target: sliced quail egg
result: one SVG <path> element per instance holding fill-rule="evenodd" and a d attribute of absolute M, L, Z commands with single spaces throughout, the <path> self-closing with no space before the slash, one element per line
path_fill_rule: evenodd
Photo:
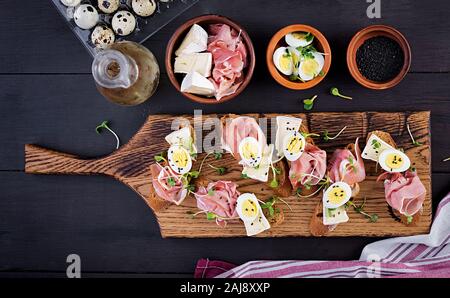
<path fill-rule="evenodd" d="M 155 0 L 132 0 L 132 8 L 134 12 L 138 15 L 142 17 L 146 17 L 150 16 L 156 11 L 157 5 Z"/>
<path fill-rule="evenodd" d="M 113 16 L 111 24 L 113 29 L 115 33 L 121 36 L 126 36 L 130 34 L 135 30 L 136 24 L 136 20 L 134 16 L 130 12 L 123 10 L 119 11 Z"/>
<path fill-rule="evenodd" d="M 79 6 L 75 9 L 74 16 L 74 20 L 77 26 L 81 28 L 86 30 L 90 29 L 96 25 L 97 24 L 99 20 L 99 16 L 97 10 L 91 5 L 87 4 L 83 4 Z"/>
<path fill-rule="evenodd" d="M 70 7 L 74 7 L 80 4 L 81 2 L 81 0 L 60 0 L 63 5 Z"/>
<path fill-rule="evenodd" d="M 312 80 L 314 78 L 319 75 L 323 68 L 324 64 L 324 56 L 316 52 L 313 52 L 311 53 L 313 57 L 304 57 L 304 58 L 300 63 L 298 72 L 298 76 L 299 76 L 301 80 L 306 81 Z"/>
<path fill-rule="evenodd" d="M 292 161 L 294 161 L 298 159 L 304 151 L 306 143 L 305 139 L 301 133 L 297 131 L 293 131 L 288 134 L 285 137 L 283 141 L 283 153 L 287 160 Z"/>
<path fill-rule="evenodd" d="M 105 25 L 99 25 L 97 26 L 96 26 L 91 35 L 91 41 L 95 46 L 97 48 L 105 48 L 109 45 L 115 42 L 115 35 L 112 29 L 111 29 Z"/>
<path fill-rule="evenodd" d="M 411 164 L 410 160 L 407 155 L 400 151 L 395 149 L 387 149 L 382 151 L 379 157 L 378 161 L 380 165 L 385 171 L 390 172 L 403 172 L 409 169 Z"/>
<path fill-rule="evenodd" d="M 288 45 L 295 48 L 300 47 L 304 47 L 312 43 L 314 38 L 314 37 L 311 33 L 305 32 L 293 32 L 286 35 L 285 36 L 285 40 Z"/>
<path fill-rule="evenodd" d="M 189 153 L 185 148 L 180 145 L 176 144 L 178 145 L 173 145 L 169 148 L 168 153 L 168 158 L 169 166 L 177 173 L 182 175 L 187 173 L 191 170 L 192 166 L 192 161 L 191 157 Z"/>
<path fill-rule="evenodd" d="M 339 207 L 343 205 L 350 200 L 352 192 L 351 187 L 347 183 L 343 182 L 336 182 L 329 186 L 327 190 L 324 192 L 323 199 L 323 203 L 324 207 L 330 209 L 334 209 Z"/>
<path fill-rule="evenodd" d="M 298 74 L 298 69 L 300 64 L 301 56 L 300 52 L 295 48 L 293 47 L 288 47 L 288 50 L 291 56 L 293 65 L 293 74 L 297 76 Z"/>
<path fill-rule="evenodd" d="M 255 138 L 251 137 L 247 137 L 242 140 L 239 144 L 239 148 L 238 148 L 240 156 L 241 156 L 241 163 L 253 168 L 258 166 L 260 164 L 262 157 L 262 149 L 259 143 Z"/>
<path fill-rule="evenodd" d="M 288 76 L 292 74 L 293 72 L 294 66 L 292 58 L 288 48 L 284 47 L 280 47 L 274 52 L 273 56 L 273 60 L 274 64 L 279 71 L 283 74 Z"/>
<path fill-rule="evenodd" d="M 259 205 L 257 197 L 254 194 L 250 193 L 244 193 L 238 197 L 236 209 L 239 216 L 244 222 L 251 222 L 255 220 L 258 215 L 259 211 Z"/>
<path fill-rule="evenodd" d="M 120 5 L 120 0 L 98 0 L 98 6 L 101 11 L 107 14 L 113 13 L 114 12 L 118 10 Z"/>

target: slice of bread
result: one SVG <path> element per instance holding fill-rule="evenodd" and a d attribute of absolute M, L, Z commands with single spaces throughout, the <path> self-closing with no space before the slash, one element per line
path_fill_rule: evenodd
<path fill-rule="evenodd" d="M 152 209 L 155 212 L 161 211 L 165 209 L 172 204 L 169 202 L 157 196 L 152 184 L 150 188 L 150 193 L 148 198 L 146 201 L 147 203 Z M 155 167 L 154 164 L 150 166 L 151 177 L 152 181 L 157 178 L 159 174 L 158 167 Z"/>
<path fill-rule="evenodd" d="M 390 134 L 386 132 L 380 131 L 373 131 L 369 133 L 367 137 L 367 139 L 368 141 L 372 134 L 376 135 L 378 137 L 391 146 L 395 148 L 397 148 L 397 146 L 394 140 Z"/>
<path fill-rule="evenodd" d="M 289 168 L 287 162 L 283 159 L 273 165 L 274 167 L 280 171 L 280 174 L 275 175 L 278 182 L 278 187 L 276 188 L 272 188 L 274 192 L 275 195 L 282 197 L 289 197 L 292 193 L 292 186 L 289 179 Z M 267 185 L 269 185 L 273 178 L 273 174 L 272 171 L 269 171 L 269 176 Z"/>

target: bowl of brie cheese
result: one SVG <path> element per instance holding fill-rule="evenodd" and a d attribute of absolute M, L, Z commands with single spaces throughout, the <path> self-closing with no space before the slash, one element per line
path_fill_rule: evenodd
<path fill-rule="evenodd" d="M 190 99 L 199 103 L 214 104 L 225 102 L 235 97 L 245 89 L 252 77 L 255 65 L 255 52 L 250 38 L 242 27 L 229 19 L 219 15 L 204 15 L 189 20 L 176 30 L 167 45 L 165 62 L 168 75 L 171 82 L 177 90 Z"/>

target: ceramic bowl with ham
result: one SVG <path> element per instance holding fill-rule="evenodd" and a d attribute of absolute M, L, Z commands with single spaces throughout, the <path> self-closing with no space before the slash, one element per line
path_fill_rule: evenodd
<path fill-rule="evenodd" d="M 235 97 L 245 89 L 252 76 L 255 64 L 255 57 L 253 45 L 247 33 L 239 25 L 224 17 L 216 15 L 204 15 L 190 20 L 181 26 L 173 35 L 168 44 L 166 52 L 166 68 L 170 80 L 177 90 L 190 99 L 200 103 L 215 104 L 227 101 Z"/>
<path fill-rule="evenodd" d="M 307 25 L 297 24 L 285 27 L 280 30 L 274 35 L 269 43 L 266 53 L 266 61 L 269 71 L 274 79 L 281 85 L 290 89 L 299 90 L 310 89 L 322 81 L 328 72 L 331 64 L 331 50 L 327 40 L 319 30 Z"/>

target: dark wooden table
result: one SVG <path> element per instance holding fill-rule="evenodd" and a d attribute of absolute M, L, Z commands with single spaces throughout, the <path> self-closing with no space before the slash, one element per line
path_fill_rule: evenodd
<path fill-rule="evenodd" d="M 450 31 L 449 2 L 445 0 L 412 1 L 382 1 L 382 19 L 369 19 L 366 15 L 366 0 L 340 1 L 325 0 L 293 1 L 254 0 L 250 1 L 203 1 L 165 27 L 145 43 L 157 56 L 162 72 L 159 89 L 152 99 L 137 107 L 125 108 L 106 102 L 96 90 L 90 73 L 91 57 L 72 33 L 49 1 L 1 1 L 0 24 L 0 276 L 65 276 L 67 255 L 74 253 L 81 255 L 81 268 L 84 276 L 135 276 L 191 276 L 197 259 L 205 257 L 239 263 L 254 259 L 357 259 L 363 246 L 377 239 L 372 238 L 198 239 L 161 239 L 153 213 L 138 196 L 125 186 L 107 177 L 53 176 L 28 175 L 24 173 L 24 143 L 33 143 L 87 157 L 103 155 L 113 150 L 115 143 L 111 135 L 96 135 L 94 127 L 103 120 L 109 120 L 124 143 L 134 134 L 150 113 L 192 113 L 195 108 L 205 112 L 302 112 L 301 99 L 319 94 L 315 111 L 387 111 L 432 110 L 432 136 L 433 206 L 450 190 L 450 163 L 441 161 L 450 155 Z M 176 92 L 168 80 L 163 63 L 166 44 L 174 30 L 189 18 L 206 13 L 217 13 L 230 17 L 246 28 L 255 45 L 257 64 L 251 84 L 236 100 L 220 105 L 208 106 L 192 103 Z M 306 91 L 292 91 L 282 88 L 270 77 L 265 64 L 265 48 L 272 34 L 282 27 L 294 23 L 305 23 L 316 27 L 324 33 L 333 48 L 333 63 L 330 73 L 318 87 Z M 353 34 L 362 27 L 381 23 L 391 25 L 403 32 L 412 47 L 413 58 L 410 72 L 401 84 L 390 90 L 377 92 L 362 88 L 350 77 L 345 64 L 346 47 Z M 344 101 L 327 94 L 332 85 L 355 97 L 353 101 Z"/>

